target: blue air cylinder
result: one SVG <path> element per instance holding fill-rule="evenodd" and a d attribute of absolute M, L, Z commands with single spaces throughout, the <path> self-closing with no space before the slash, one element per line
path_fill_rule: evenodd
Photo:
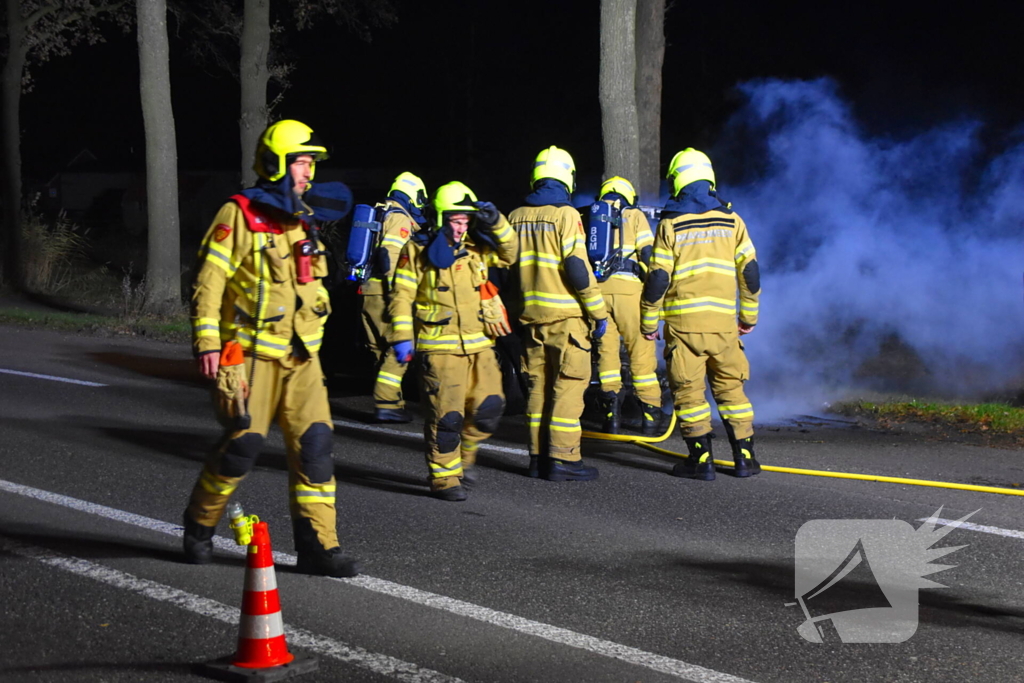
<path fill-rule="evenodd" d="M 607 202 L 599 201 L 591 205 L 589 215 L 587 234 L 587 251 L 590 262 L 595 265 L 606 261 L 611 257 L 614 248 L 614 237 L 613 232 L 615 224 L 615 208 Z"/>
<path fill-rule="evenodd" d="M 352 226 L 349 236 L 346 252 L 346 261 L 350 270 L 348 279 L 364 281 L 369 277 L 370 263 L 382 225 L 375 207 L 364 204 L 357 204 L 354 209 Z"/>

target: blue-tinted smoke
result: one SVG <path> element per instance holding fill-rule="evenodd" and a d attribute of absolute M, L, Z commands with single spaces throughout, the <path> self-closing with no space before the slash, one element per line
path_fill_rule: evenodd
<path fill-rule="evenodd" d="M 757 248 L 764 281 L 759 325 L 745 341 L 752 366 L 750 390 L 760 420 L 817 409 L 821 403 L 865 387 L 962 397 L 1006 390 L 1022 377 L 1024 341 L 1021 256 L 1024 252 L 1024 143 L 993 155 L 982 148 L 979 122 L 959 121 L 897 139 L 864 135 L 832 82 L 764 80 L 740 86 L 747 102 L 727 126 L 722 144 L 712 151 L 721 189 L 747 223 Z"/>

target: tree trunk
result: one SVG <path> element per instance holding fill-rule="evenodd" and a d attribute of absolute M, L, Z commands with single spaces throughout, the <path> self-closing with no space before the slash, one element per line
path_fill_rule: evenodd
<path fill-rule="evenodd" d="M 175 125 L 171 104 L 166 0 L 137 0 L 137 10 L 141 100 L 145 127 L 147 183 L 148 253 L 145 308 L 149 313 L 167 313 L 178 307 L 181 299 L 179 221 Z"/>
<path fill-rule="evenodd" d="M 601 0 L 600 51 L 600 94 L 604 156 L 604 178 L 620 175 L 635 183 L 639 173 L 639 133 L 635 91 L 636 60 L 635 51 L 635 28 L 636 0 Z"/>
<path fill-rule="evenodd" d="M 260 135 L 268 123 L 267 88 L 269 79 L 268 54 L 271 36 L 270 17 L 270 0 L 245 0 L 241 41 L 240 76 L 241 87 L 240 130 L 241 152 L 241 178 L 243 188 L 255 184 L 257 176 L 252 168 L 253 156 Z"/>
<path fill-rule="evenodd" d="M 660 142 L 662 90 L 662 76 L 665 46 L 664 21 L 666 9 L 665 0 L 637 0 L 636 23 L 636 98 L 639 126 L 639 173 L 636 188 L 643 202 L 649 204 L 659 203 L 662 172 Z"/>
<path fill-rule="evenodd" d="M 26 28 L 22 18 L 19 0 L 6 0 L 8 55 L 0 76 L 2 129 L 0 133 L 2 154 L 2 183 L 3 227 L 5 234 L 3 241 L 4 256 L 2 269 L 0 269 L 0 282 L 19 289 L 23 284 L 21 249 L 22 237 L 22 199 L 20 137 L 20 100 L 23 74 L 28 50 Z"/>

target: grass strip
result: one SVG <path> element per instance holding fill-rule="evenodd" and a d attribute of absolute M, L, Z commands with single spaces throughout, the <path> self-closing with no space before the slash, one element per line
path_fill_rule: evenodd
<path fill-rule="evenodd" d="M 963 404 L 952 404 L 912 400 L 901 402 L 887 402 L 879 403 L 862 401 L 852 404 L 854 411 L 880 418 L 886 418 L 901 422 L 909 421 L 937 423 L 967 431 L 974 431 L 1013 434 L 1024 434 L 1024 409 L 1001 403 Z"/>
<path fill-rule="evenodd" d="M 70 332 L 89 333 L 102 333 L 144 336 L 155 339 L 176 342 L 189 342 L 191 331 L 188 319 L 143 318 L 129 321 L 115 317 L 83 313 L 56 311 L 48 311 L 44 312 L 11 307 L 12 308 L 0 308 L 0 324 L 9 324 Z"/>

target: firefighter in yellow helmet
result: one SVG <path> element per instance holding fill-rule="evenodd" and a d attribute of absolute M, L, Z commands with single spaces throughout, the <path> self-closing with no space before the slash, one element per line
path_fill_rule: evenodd
<path fill-rule="evenodd" d="M 667 171 L 673 194 L 662 213 L 655 240 L 653 259 L 643 295 L 642 331 L 650 340 L 656 337 L 659 314 L 664 318 L 665 352 L 676 414 L 690 455 L 673 469 L 674 476 L 713 481 L 715 474 L 711 444 L 711 408 L 705 397 L 706 376 L 732 446 L 736 477 L 749 477 L 761 471 L 753 449 L 753 408 L 743 390 L 750 370 L 740 337 L 752 331 L 758 319 L 760 278 L 755 249 L 743 219 L 716 196 L 714 171 L 708 156 L 690 147 L 675 155 Z"/>
<path fill-rule="evenodd" d="M 188 561 L 201 565 L 212 561 L 212 535 L 231 495 L 253 467 L 273 419 L 281 426 L 287 451 L 291 512 L 300 573 L 349 577 L 359 572 L 355 561 L 341 552 L 336 531 L 334 463 L 332 457 L 333 426 L 325 382 L 318 355 L 331 302 L 321 280 L 328 274 L 328 264 L 315 230 L 316 219 L 341 219 L 351 204 L 351 194 L 341 183 L 324 183 L 316 192 L 310 189 L 317 161 L 326 158 L 326 149 L 308 126 L 292 119 L 274 122 L 259 138 L 254 167 L 260 178 L 255 186 L 233 196 L 221 207 L 203 241 L 192 301 L 194 345 L 202 375 L 217 382 L 221 408 L 219 416 L 227 429 L 220 448 L 210 455 L 197 480 L 184 516 L 184 551 Z M 336 216 L 315 206 L 335 204 Z M 338 201 L 348 205 L 338 210 Z"/>
<path fill-rule="evenodd" d="M 640 297 L 652 253 L 654 238 L 646 216 L 636 207 L 637 193 L 628 179 L 616 176 L 605 180 L 600 189 L 599 200 L 609 205 L 612 229 L 610 251 L 614 255 L 605 263 L 595 264 L 601 291 L 609 311 L 608 333 L 597 344 L 602 410 L 605 416 L 604 431 L 618 434 L 622 399 L 621 362 L 619 348 L 620 335 L 628 352 L 633 387 L 641 402 L 643 413 L 643 433 L 649 435 L 657 433 L 661 420 L 661 391 L 656 372 L 657 366 L 654 342 L 645 338 L 640 331 Z"/>
<path fill-rule="evenodd" d="M 427 223 L 422 211 L 428 200 L 425 184 L 418 176 L 404 171 L 395 180 L 383 205 L 384 220 L 375 250 L 371 277 L 360 288 L 359 292 L 362 296 L 362 317 L 369 347 L 377 360 L 377 375 L 374 391 L 375 417 L 378 422 L 402 423 L 411 421 L 412 416 L 406 411 L 401 389 L 402 380 L 407 366 L 399 363 L 390 349 L 387 337 L 390 320 L 386 312 L 392 293 L 392 281 L 400 252 L 413 234 Z"/>
<path fill-rule="evenodd" d="M 504 409 L 502 376 L 493 347 L 493 338 L 511 332 L 501 302 L 488 278 L 490 267 L 509 267 L 516 259 L 518 244 L 506 219 L 490 202 L 478 202 L 474 193 L 461 182 L 452 182 L 438 188 L 433 202 L 439 229 L 417 233 L 402 249 L 394 279 L 394 292 L 389 309 L 392 325 L 389 339 L 399 362 L 408 363 L 416 352 L 421 355 L 423 390 L 428 405 L 425 428 L 431 495 L 446 502 L 466 500 L 466 486 L 473 482 L 470 473 L 480 444 L 496 430 Z"/>
<path fill-rule="evenodd" d="M 582 465 L 580 444 L 582 435 L 580 421 L 584 406 L 583 397 L 591 375 L 591 350 L 593 341 L 601 338 L 608 326 L 608 314 L 601 291 L 589 266 L 582 218 L 571 202 L 571 193 L 575 188 L 575 165 L 569 153 L 554 146 L 540 152 L 535 161 L 532 179 L 533 192 L 526 197 L 525 205 L 510 213 L 510 221 L 519 238 L 519 266 L 524 308 L 519 320 L 525 325 L 525 364 L 530 386 L 527 408 L 529 432 L 530 476 L 556 481 L 587 481 L 598 478 L 598 469 Z M 594 322 L 592 334 L 587 320 Z"/>

